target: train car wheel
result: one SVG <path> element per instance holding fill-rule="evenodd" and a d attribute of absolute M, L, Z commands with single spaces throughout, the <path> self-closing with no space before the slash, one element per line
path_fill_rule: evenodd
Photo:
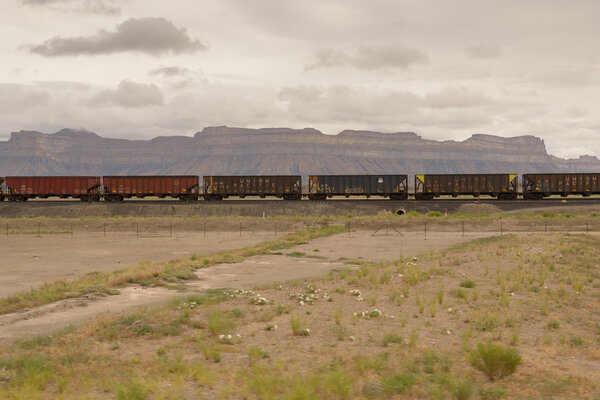
<path fill-rule="evenodd" d="M 192 194 L 182 194 L 180 195 L 179 196 L 179 200 L 184 201 L 194 201 L 198 199 L 198 198 L 196 195 Z"/>
<path fill-rule="evenodd" d="M 434 196 L 433 194 L 425 193 L 416 193 L 415 195 L 415 199 L 418 200 L 433 200 Z"/>

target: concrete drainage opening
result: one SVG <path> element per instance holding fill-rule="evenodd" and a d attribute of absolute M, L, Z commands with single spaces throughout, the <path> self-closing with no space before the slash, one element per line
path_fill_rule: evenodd
<path fill-rule="evenodd" d="M 397 215 L 405 215 L 406 213 L 407 212 L 403 209 L 397 209 L 394 213 Z"/>

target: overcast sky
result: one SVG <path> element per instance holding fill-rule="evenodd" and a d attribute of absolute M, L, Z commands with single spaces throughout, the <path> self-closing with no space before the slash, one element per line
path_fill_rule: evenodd
<path fill-rule="evenodd" d="M 478 132 L 506 136 L 535 135 L 543 138 L 550 153 L 563 157 L 575 157 L 585 153 L 600 156 L 600 0 L 370 0 L 0 0 L 0 140 L 6 140 L 11 132 L 24 129 L 51 132 L 64 128 L 85 128 L 106 137 L 144 139 L 164 135 L 192 135 L 206 126 L 216 126 L 316 128 L 330 135 L 345 129 L 363 129 L 387 132 L 413 131 L 430 140 L 463 140 Z"/>

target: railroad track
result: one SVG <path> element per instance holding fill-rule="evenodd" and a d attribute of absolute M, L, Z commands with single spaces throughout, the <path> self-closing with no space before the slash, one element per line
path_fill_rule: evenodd
<path fill-rule="evenodd" d="M 281 205 L 290 206 L 297 205 L 358 204 L 387 205 L 400 206 L 404 205 L 423 206 L 432 205 L 441 206 L 445 204 L 454 206 L 465 204 L 477 204 L 477 199 L 449 199 L 417 200 L 413 199 L 403 200 L 375 199 L 337 199 L 322 201 L 315 201 L 303 200 L 297 201 L 275 200 L 266 200 L 229 199 L 218 201 L 203 201 L 203 200 L 187 202 L 176 200 L 146 200 L 130 199 L 118 202 L 85 202 L 70 199 L 60 200 L 41 200 L 33 199 L 26 202 L 1 202 L 0 206 L 29 206 L 33 207 L 56 206 L 85 205 L 104 205 L 108 207 L 152 205 L 203 206 L 242 205 Z M 523 206 L 527 207 L 544 206 L 551 206 L 564 204 L 575 205 L 589 205 L 600 204 L 600 196 L 590 198 L 549 198 L 541 200 L 526 200 L 520 199 L 514 200 L 480 199 L 478 203 L 500 206 Z"/>

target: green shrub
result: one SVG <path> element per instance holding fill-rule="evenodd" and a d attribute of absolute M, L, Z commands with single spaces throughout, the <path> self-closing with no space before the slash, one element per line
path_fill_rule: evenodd
<path fill-rule="evenodd" d="M 149 396 L 150 392 L 145 386 L 140 383 L 136 382 L 130 382 L 120 387 L 117 392 L 117 400 L 145 400 Z"/>
<path fill-rule="evenodd" d="M 403 337 L 393 333 L 389 333 L 391 334 L 386 334 L 383 339 L 383 346 L 386 346 L 391 343 L 398 344 L 403 344 L 405 343 Z"/>
<path fill-rule="evenodd" d="M 242 310 L 239 308 L 235 308 L 231 310 L 230 309 L 229 313 L 232 317 L 237 318 L 241 318 L 245 317 L 246 313 Z"/>
<path fill-rule="evenodd" d="M 476 349 L 470 353 L 470 360 L 472 365 L 481 371 L 492 381 L 493 381 L 514 373 L 517 367 L 521 362 L 521 357 L 519 352 L 515 349 L 491 343 L 485 343 L 479 342 Z"/>
<path fill-rule="evenodd" d="M 391 375 L 383 378 L 383 389 L 386 394 L 402 393 L 411 388 L 415 384 L 416 380 L 413 374 L 404 373 L 397 375 Z"/>
<path fill-rule="evenodd" d="M 459 284 L 460 287 L 467 288 L 473 288 L 477 285 L 471 280 L 468 279 L 463 281 Z"/>
<path fill-rule="evenodd" d="M 570 340 L 571 345 L 577 347 L 581 347 L 584 343 L 583 339 L 580 337 L 572 337 Z"/>
<path fill-rule="evenodd" d="M 502 325 L 501 316 L 499 313 L 488 311 L 477 315 L 476 316 L 473 322 L 475 328 L 480 331 L 491 331 L 501 326 Z"/>
<path fill-rule="evenodd" d="M 507 396 L 507 394 L 504 390 L 498 389 L 486 389 L 482 388 L 479 393 L 481 398 L 481 400 L 499 400 Z"/>
<path fill-rule="evenodd" d="M 229 319 L 219 310 L 213 310 L 208 313 L 208 330 L 213 336 L 217 336 L 223 334 L 232 334 L 235 327 L 235 323 Z"/>
<path fill-rule="evenodd" d="M 458 298 L 462 299 L 466 301 L 468 300 L 468 292 L 463 289 L 453 289 L 451 292 L 451 294 Z"/>
<path fill-rule="evenodd" d="M 466 400 L 470 399 L 473 393 L 473 382 L 467 378 L 466 379 L 462 379 L 457 382 L 453 384 L 451 389 L 454 399 L 459 400 Z"/>
<path fill-rule="evenodd" d="M 551 321 L 550 320 L 547 324 L 547 328 L 550 330 L 554 330 L 559 328 L 560 326 L 560 325 L 559 321 L 555 320 Z"/>
<path fill-rule="evenodd" d="M 437 211 L 431 211 L 426 214 L 428 218 L 429 217 L 441 217 L 444 215 L 441 212 Z"/>
<path fill-rule="evenodd" d="M 292 330 L 294 335 L 297 336 L 307 336 L 308 332 L 304 332 L 307 331 L 304 327 L 304 322 L 298 317 L 292 316 L 290 320 Z"/>
<path fill-rule="evenodd" d="M 255 364 L 259 359 L 269 358 L 270 354 L 259 347 L 249 347 L 248 352 L 249 362 L 251 366 Z"/>

